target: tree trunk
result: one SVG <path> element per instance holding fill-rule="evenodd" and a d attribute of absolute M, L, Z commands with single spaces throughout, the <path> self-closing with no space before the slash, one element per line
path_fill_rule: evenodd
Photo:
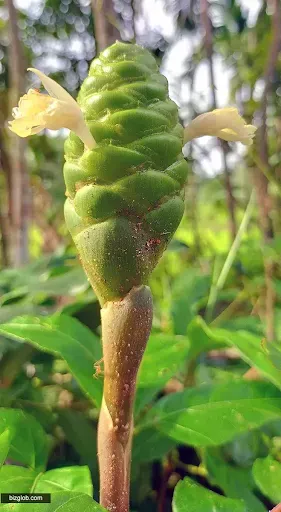
<path fill-rule="evenodd" d="M 13 266 L 18 266 L 28 261 L 28 229 L 31 207 L 30 202 L 30 187 L 25 158 L 25 141 L 11 133 L 10 136 L 10 175 L 9 179 L 10 183 L 10 212 L 9 210 L 11 228 L 10 233 L 11 262 Z M 10 43 L 8 47 L 8 59 L 10 90 L 10 103 L 13 108 L 17 104 L 20 97 L 24 92 L 24 83 L 25 67 L 22 46 L 19 37 L 17 12 L 15 8 L 12 0 L 6 0 L 9 16 L 9 31 Z"/>
<path fill-rule="evenodd" d="M 213 65 L 213 50 L 212 27 L 208 11 L 209 5 L 208 0 L 200 0 L 201 14 L 202 25 L 205 32 L 204 42 L 209 68 L 211 86 L 212 102 L 212 109 L 216 109 L 217 107 L 216 89 Z M 236 236 L 237 226 L 236 228 L 235 207 L 235 200 L 233 192 L 230 174 L 228 168 L 227 161 L 228 145 L 223 141 L 220 142 L 223 158 L 223 166 L 225 186 L 227 206 L 228 206 L 229 218 L 229 224 L 232 240 L 234 240 Z"/>
<path fill-rule="evenodd" d="M 267 120 L 267 107 L 270 94 L 272 90 L 272 81 L 276 68 L 281 47 L 281 7 L 280 0 L 272 0 L 271 4 L 273 8 L 272 21 L 272 42 L 270 46 L 264 74 L 264 91 L 261 100 L 260 116 L 261 118 L 261 126 L 258 135 L 258 142 L 257 146 L 261 163 L 267 168 L 269 168 L 268 155 Z M 259 209 L 260 223 L 265 245 L 268 244 L 274 237 L 272 220 L 270 215 L 272 210 L 272 199 L 269 194 L 268 189 L 268 180 L 264 174 L 258 169 L 255 179 L 255 183 L 257 191 L 257 197 Z M 266 335 L 268 341 L 272 341 L 275 337 L 274 328 L 274 310 L 275 296 L 273 283 L 274 271 L 274 265 L 270 258 L 264 257 L 265 277 L 265 305 Z"/>
<path fill-rule="evenodd" d="M 120 40 L 120 33 L 118 29 L 118 23 L 115 12 L 113 6 L 112 0 L 92 0 L 92 10 L 94 19 L 95 35 L 97 53 L 99 53 L 117 40 Z"/>
<path fill-rule="evenodd" d="M 1 177 L 1 182 L 0 193 L 5 197 L 1 197 L 0 206 L 0 223 L 1 245 L 1 265 L 6 268 L 9 264 L 9 220 L 8 216 L 9 194 L 10 189 L 9 184 L 9 177 L 10 173 L 9 160 L 4 143 L 3 130 L 0 126 L 0 169 L 3 175 L 3 180 Z"/>

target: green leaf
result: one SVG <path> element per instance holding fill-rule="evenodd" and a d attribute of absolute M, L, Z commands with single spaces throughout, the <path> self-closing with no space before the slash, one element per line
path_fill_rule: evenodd
<path fill-rule="evenodd" d="M 230 346 L 235 346 L 241 354 L 241 356 L 250 366 L 254 366 L 274 384 L 280 389 L 281 387 L 281 372 L 274 362 L 274 357 L 271 358 L 267 350 L 267 346 L 264 346 L 262 338 L 245 331 L 237 331 L 235 332 L 222 329 L 215 329 L 207 326 L 202 319 L 200 320 L 202 327 L 211 340 L 226 344 Z M 279 346 L 272 342 L 270 348 L 272 355 L 275 348 L 277 352 L 275 356 L 279 355 L 281 361 L 281 355 Z"/>
<path fill-rule="evenodd" d="M 186 478 L 177 484 L 174 494 L 173 503 L 173 512 L 247 512 L 246 508 L 242 501 L 228 498 L 219 495 L 197 484 L 189 478 Z"/>
<path fill-rule="evenodd" d="M 6 428 L 0 435 L 0 467 L 2 466 L 6 459 L 8 455 L 11 443 L 11 436 L 12 438 L 11 432 L 9 428 Z"/>
<path fill-rule="evenodd" d="M 257 457 L 264 457 L 268 455 L 269 449 L 267 439 L 263 432 L 259 429 L 255 429 L 248 432 L 245 432 L 234 438 L 231 442 L 227 443 L 224 447 L 224 452 L 225 456 L 229 461 L 229 459 L 240 467 L 243 468 L 250 468 Z"/>
<path fill-rule="evenodd" d="M 94 371 L 94 364 L 101 358 L 101 349 L 99 339 L 87 328 L 74 318 L 62 315 L 56 315 L 45 318 L 27 317 L 15 319 L 13 322 L 0 326 L 0 332 L 19 341 L 24 341 L 28 342 L 42 350 L 61 357 L 66 361 L 73 375 L 76 379 L 87 396 L 94 400 L 96 404 L 100 405 L 102 397 L 102 381 L 93 377 Z"/>
<path fill-rule="evenodd" d="M 89 286 L 86 275 L 81 267 L 77 266 L 60 275 L 53 277 L 51 277 L 45 273 L 35 276 L 33 275 L 30 282 L 28 284 L 28 291 L 33 294 L 41 292 L 50 295 L 65 295 L 76 296 L 86 290 Z"/>
<path fill-rule="evenodd" d="M 32 492 L 53 493 L 59 491 L 72 491 L 79 492 L 93 496 L 93 489 L 90 472 L 88 466 L 73 466 L 71 467 L 65 467 L 51 470 L 39 476 L 32 489 Z"/>
<path fill-rule="evenodd" d="M 148 423 L 148 425 L 144 425 L 140 423 L 139 428 L 136 426 L 133 444 L 133 464 L 139 464 L 139 462 L 146 462 L 155 460 L 159 460 L 177 445 L 177 440 L 173 439 L 166 434 L 161 432 L 157 427 Z M 184 401 L 188 400 L 190 405 L 208 401 L 211 391 L 209 386 L 203 386 L 199 389 L 188 389 L 180 393 L 173 394 L 174 398 L 174 407 L 176 401 L 178 409 L 180 409 Z M 164 405 L 165 401 L 164 399 L 159 402 Z"/>
<path fill-rule="evenodd" d="M 132 454 L 133 464 L 139 465 L 142 462 L 147 462 L 157 460 L 159 460 L 176 446 L 177 442 L 169 437 L 168 435 L 163 434 L 155 428 L 151 427 L 144 430 L 142 430 L 134 436 L 133 443 L 133 449 Z"/>
<path fill-rule="evenodd" d="M 58 275 L 52 276 L 48 268 L 35 269 L 26 267 L 22 272 L 17 275 L 11 277 L 7 284 L 12 285 L 12 290 L 1 297 L 1 304 L 10 299 L 27 294 L 30 296 L 40 293 L 57 296 L 64 295 L 76 296 L 80 293 L 84 292 L 89 286 L 86 276 L 82 268 L 79 266 L 72 267 L 62 266 L 61 269 L 62 272 Z"/>
<path fill-rule="evenodd" d="M 159 386 L 151 388 L 143 387 L 137 387 L 135 400 L 134 405 L 134 416 L 137 422 L 138 416 L 146 406 L 154 400 L 157 395 L 159 391 Z"/>
<path fill-rule="evenodd" d="M 104 508 L 97 503 L 89 496 L 85 494 L 73 492 L 57 492 L 51 495 L 51 503 L 41 503 L 38 505 L 32 507 L 32 512 L 76 512 L 80 511 L 91 512 L 107 512 Z M 30 512 L 31 505 L 28 503 L 17 504 L 13 503 L 2 505 L 0 509 L 4 512 Z"/>
<path fill-rule="evenodd" d="M 136 397 L 134 409 L 136 417 L 146 405 L 153 400 L 159 390 L 161 390 L 168 380 L 172 377 L 183 367 L 188 356 L 190 344 L 187 337 L 179 336 L 171 336 L 160 334 L 150 336 L 148 344 L 143 357 L 138 375 Z"/>
<path fill-rule="evenodd" d="M 271 500 L 274 504 L 281 502 L 281 463 L 277 461 L 270 456 L 266 458 L 256 460 L 253 466 L 253 476 L 256 484 L 262 493 Z"/>
<path fill-rule="evenodd" d="M 150 338 L 142 360 L 138 376 L 138 386 L 147 388 L 156 386 L 160 389 L 170 378 L 176 374 L 178 370 L 182 367 L 189 350 L 189 342 L 187 338 L 179 336 L 169 336 L 160 334 L 158 335 L 152 335 Z"/>
<path fill-rule="evenodd" d="M 27 493 L 31 492 L 32 487 L 35 480 L 38 475 L 37 471 L 32 470 L 18 466 L 6 465 L 1 468 L 0 473 L 0 493 L 8 493 L 12 492 L 19 493 Z"/>
<path fill-rule="evenodd" d="M 10 321 L 16 317 L 20 315 L 39 315 L 41 312 L 44 313 L 43 308 L 37 305 L 30 303 L 21 301 L 21 302 L 13 304 L 0 307 L 0 324 Z"/>
<path fill-rule="evenodd" d="M 208 478 L 212 485 L 216 485 L 220 487 L 226 496 L 233 498 L 238 498 L 243 499 L 247 507 L 247 512 L 267 512 L 267 510 L 254 493 L 254 481 L 252 475 L 251 469 L 241 468 L 232 464 L 229 464 L 222 456 L 219 449 L 215 448 L 207 448 L 204 454 L 204 461 L 208 474 Z"/>
<path fill-rule="evenodd" d="M 281 398 L 281 394 L 280 390 L 276 388 L 273 384 L 267 382 L 261 381 L 248 381 L 241 379 L 242 380 L 232 381 L 228 382 L 214 386 L 210 399 L 213 402 L 228 400 L 252 399 L 265 398 Z"/>
<path fill-rule="evenodd" d="M 24 492 L 27 493 L 33 492 L 42 493 L 53 493 L 61 491 L 71 491 L 80 492 L 92 496 L 93 490 L 90 472 L 88 466 L 77 466 L 65 467 L 51 470 L 44 473 L 40 473 L 21 467 L 8 465 L 1 468 L 0 473 L 0 489 L 2 493 L 7 493 L 11 492 L 20 493 Z"/>
<path fill-rule="evenodd" d="M 222 321 L 221 327 L 224 329 L 236 332 L 241 330 L 250 332 L 259 336 L 262 337 L 264 336 L 264 332 L 263 325 L 261 321 L 258 317 L 254 316 L 241 316 L 237 317 L 231 318 L 226 321 Z"/>
<path fill-rule="evenodd" d="M 188 325 L 197 313 L 197 304 L 199 300 L 207 294 L 210 286 L 210 277 L 196 271 L 196 272 L 189 270 L 181 274 L 174 284 L 172 292 L 172 315 L 174 326 L 174 330 L 175 334 L 185 335 Z"/>
<path fill-rule="evenodd" d="M 162 433 L 181 443 L 197 446 L 206 446 L 219 445 L 225 443 L 241 433 L 258 427 L 272 420 L 280 418 L 281 414 L 281 399 L 275 398 L 266 398 L 229 400 L 207 403 L 203 396 L 199 398 L 199 404 L 193 406 L 197 389 L 191 395 L 188 389 L 183 392 L 177 393 L 161 399 L 152 407 L 139 426 L 139 429 L 153 426 Z"/>
<path fill-rule="evenodd" d="M 46 435 L 40 424 L 31 416 L 21 410 L 15 409 L 10 409 L 0 408 L 0 433 L 6 432 L 8 428 L 11 434 L 10 448 L 8 454 L 8 456 L 16 461 L 28 466 L 31 468 L 40 468 L 45 466 L 47 460 L 48 450 L 48 440 Z"/>
<path fill-rule="evenodd" d="M 281 346 L 280 342 L 275 343 L 269 342 L 271 343 L 267 343 L 264 349 L 270 360 L 274 366 L 279 372 L 280 374 L 281 370 Z"/>
<path fill-rule="evenodd" d="M 187 334 L 190 341 L 190 350 L 189 357 L 193 359 L 203 352 L 207 352 L 213 349 L 217 348 L 221 348 L 225 347 L 225 343 L 219 340 L 213 339 L 206 333 L 203 327 L 205 325 L 203 320 L 199 317 L 195 317 L 190 323 L 187 330 Z"/>
<path fill-rule="evenodd" d="M 68 409 L 61 409 L 58 414 L 58 422 L 64 432 L 66 439 L 80 456 L 80 463 L 85 464 L 90 467 L 91 471 L 94 476 L 98 474 L 97 447 L 96 439 L 97 435 L 96 426 L 88 420 L 84 413 Z"/>

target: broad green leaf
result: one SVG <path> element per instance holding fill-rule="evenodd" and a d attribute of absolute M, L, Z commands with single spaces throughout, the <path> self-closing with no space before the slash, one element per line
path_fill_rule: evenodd
<path fill-rule="evenodd" d="M 223 457 L 218 448 L 207 448 L 204 454 L 204 461 L 208 474 L 208 478 L 212 485 L 216 485 L 220 487 L 226 496 L 232 498 L 237 498 L 242 499 L 245 503 L 247 508 L 247 512 L 267 512 L 267 510 L 254 493 L 254 482 L 250 468 L 241 468 L 233 464 L 229 464 Z"/>
<path fill-rule="evenodd" d="M 0 435 L 0 467 L 2 466 L 6 459 L 8 455 L 11 443 L 11 439 L 12 437 L 11 432 L 9 428 L 6 428 Z"/>
<path fill-rule="evenodd" d="M 133 464 L 131 468 L 130 488 L 131 500 L 131 505 L 130 512 L 139 512 L 143 509 L 143 512 L 155 512 L 155 501 L 152 505 L 152 511 L 151 507 L 147 507 L 147 498 L 151 493 L 151 481 L 152 467 L 153 463 L 149 462 L 145 463 L 136 463 L 137 464 Z"/>
<path fill-rule="evenodd" d="M 179 336 L 171 336 L 160 334 L 150 336 L 138 374 L 137 389 L 134 411 L 136 417 L 145 406 L 153 400 L 159 390 L 161 390 L 168 380 L 176 374 L 180 369 L 184 367 L 189 351 L 189 341 L 187 337 Z"/>
<path fill-rule="evenodd" d="M 150 388 L 146 387 L 137 387 L 136 391 L 136 395 L 134 405 L 134 415 L 137 421 L 138 416 L 147 405 L 153 401 L 159 392 L 159 388 L 158 386 Z"/>
<path fill-rule="evenodd" d="M 23 467 L 10 465 L 4 465 L 0 471 L 0 493 L 8 493 L 12 492 L 19 493 L 27 493 L 31 492 L 31 490 L 38 474 L 38 472 L 33 470 L 28 469 Z"/>
<path fill-rule="evenodd" d="M 281 346 L 280 342 L 274 343 L 270 342 L 265 344 L 264 349 L 275 368 L 281 373 Z"/>
<path fill-rule="evenodd" d="M 151 427 L 144 430 L 142 430 L 134 436 L 133 441 L 133 450 L 132 452 L 133 464 L 138 464 L 142 462 L 147 462 L 155 460 L 159 460 L 176 446 L 177 442 L 153 427 Z"/>
<path fill-rule="evenodd" d="M 91 330 L 91 332 L 95 332 L 101 324 L 100 307 L 99 303 L 93 296 L 92 290 L 89 289 L 86 293 L 83 294 L 81 300 L 73 302 L 62 307 L 59 313 L 65 315 L 74 317 Z"/>
<path fill-rule="evenodd" d="M 274 384 L 280 389 L 281 387 L 281 370 L 275 364 L 273 356 L 272 361 L 261 336 L 257 336 L 245 331 L 237 331 L 235 332 L 222 329 L 211 328 L 206 325 L 202 319 L 200 320 L 202 327 L 211 340 L 223 343 L 238 348 L 242 358 L 251 366 L 254 366 Z M 270 348 L 272 354 L 275 347 L 279 356 L 279 347 L 273 342 Z"/>
<path fill-rule="evenodd" d="M 48 453 L 48 439 L 40 424 L 31 416 L 19 409 L 10 409 L 0 408 L 0 433 L 6 432 L 7 429 L 9 429 L 11 436 L 10 448 L 8 454 L 9 457 L 17 462 L 19 462 L 32 468 L 41 468 L 45 466 Z"/>
<path fill-rule="evenodd" d="M 160 388 L 182 367 L 189 350 L 189 342 L 186 337 L 178 336 L 171 336 L 159 334 L 160 335 L 152 335 L 150 338 L 142 360 L 138 376 L 138 386 L 147 388 L 157 386 Z"/>
<path fill-rule="evenodd" d="M 214 386 L 213 390 L 209 399 L 213 402 L 228 400 L 253 399 L 264 398 L 281 398 L 281 391 L 272 384 L 268 382 L 262 381 L 249 381 L 242 379 L 238 379 L 240 380 L 232 381 Z"/>
<path fill-rule="evenodd" d="M 177 484 L 174 494 L 173 503 L 173 512 L 247 512 L 245 505 L 241 500 L 236 500 L 224 497 L 217 494 L 199 485 L 189 478 L 186 478 Z"/>
<path fill-rule="evenodd" d="M 281 463 L 277 461 L 270 456 L 266 458 L 261 458 L 256 460 L 253 466 L 253 476 L 256 484 L 262 493 L 271 500 L 274 504 L 281 502 Z"/>
<path fill-rule="evenodd" d="M 260 429 L 256 429 L 248 432 L 245 432 L 237 436 L 231 441 L 224 446 L 224 453 L 226 458 L 231 461 L 235 464 L 242 468 L 250 468 L 257 457 L 263 457 L 267 456 L 269 452 L 268 441 L 264 433 Z"/>
<path fill-rule="evenodd" d="M 12 285 L 12 290 L 1 297 L 1 304 L 13 298 L 16 298 L 27 294 L 30 296 L 40 293 L 57 296 L 64 295 L 68 295 L 77 296 L 77 294 L 84 292 L 89 286 L 86 276 L 83 270 L 80 266 L 70 267 L 63 266 L 65 267 L 61 267 L 62 272 L 58 275 L 52 276 L 49 269 L 41 269 L 37 273 L 34 269 L 23 271 L 19 274 L 14 276 L 14 279 L 9 281 L 7 284 Z"/>
<path fill-rule="evenodd" d="M 67 492 L 58 492 L 51 495 L 51 503 L 40 503 L 32 506 L 32 512 L 83 512 L 107 512 L 104 508 L 93 500 L 90 496 L 81 493 Z M 28 503 L 17 504 L 13 503 L 11 504 L 2 504 L 1 511 L 6 512 L 30 512 L 31 505 Z"/>
<path fill-rule="evenodd" d="M 264 332 L 263 325 L 261 321 L 258 317 L 254 316 L 243 316 L 231 318 L 226 321 L 224 321 L 219 325 L 224 329 L 234 331 L 234 332 L 242 330 L 245 331 L 250 332 L 259 336 L 262 337 L 264 336 Z"/>
<path fill-rule="evenodd" d="M 200 317 L 195 317 L 190 323 L 187 330 L 187 335 L 190 341 L 190 350 L 189 357 L 193 359 L 197 357 L 200 353 L 207 352 L 213 349 L 218 348 L 223 348 L 226 344 L 220 340 L 210 338 L 210 337 L 205 331 L 203 327 L 205 325 Z"/>
<path fill-rule="evenodd" d="M 2 306 L 0 308 L 0 323 L 2 323 L 10 321 L 14 318 L 18 317 L 20 315 L 40 315 L 40 313 L 44 314 L 44 309 L 41 307 L 25 301 L 21 301 L 14 304 Z"/>
<path fill-rule="evenodd" d="M 88 396 L 100 406 L 102 395 L 102 381 L 93 377 L 95 362 L 101 358 L 101 350 L 99 340 L 91 331 L 74 318 L 62 315 L 56 315 L 54 316 L 45 318 L 27 317 L 15 319 L 13 322 L 0 326 L 0 332 L 19 341 L 24 341 L 28 342 L 42 350 L 61 357 L 66 361 L 73 375 L 76 379 L 87 396 Z"/>
<path fill-rule="evenodd" d="M 98 474 L 97 448 L 97 444 L 96 440 L 97 436 L 97 430 L 95 425 L 88 420 L 84 413 L 70 409 L 61 409 L 58 414 L 58 423 L 62 428 L 67 440 L 79 455 L 81 457 L 80 464 L 85 464 L 90 467 L 91 471 L 94 476 Z"/>
<path fill-rule="evenodd" d="M 146 462 L 160 459 L 170 451 L 177 445 L 177 440 L 173 439 L 166 434 L 161 432 L 156 426 L 150 424 L 144 425 L 141 424 L 136 426 L 133 442 L 133 464 L 137 464 L 140 462 Z M 203 386 L 199 389 L 187 389 L 181 393 L 176 393 L 170 396 L 174 396 L 173 405 L 179 409 L 180 409 L 188 399 L 189 405 L 208 401 L 211 391 L 210 387 L 206 386 Z M 166 399 L 163 399 L 158 403 L 164 406 Z"/>
<path fill-rule="evenodd" d="M 88 466 L 77 466 L 65 467 L 51 470 L 44 473 L 40 473 L 21 467 L 8 465 L 1 468 L 0 473 L 0 492 L 5 493 L 13 492 L 18 493 L 29 493 L 33 492 L 40 493 L 54 493 L 60 491 L 69 491 L 80 492 L 92 496 L 93 489 L 90 472 Z"/>
<path fill-rule="evenodd" d="M 46 294 L 53 295 L 67 295 L 76 296 L 80 293 L 86 290 L 89 286 L 86 276 L 83 270 L 79 265 L 58 276 L 51 277 L 46 273 L 42 274 L 39 276 L 34 276 L 28 284 L 28 292 L 32 294 L 42 292 Z"/>
<path fill-rule="evenodd" d="M 74 466 L 70 467 L 65 467 L 51 470 L 41 475 L 36 481 L 32 489 L 32 492 L 53 493 L 59 491 L 71 491 L 80 492 L 92 496 L 93 494 L 93 489 L 90 472 L 88 466 Z"/>
<path fill-rule="evenodd" d="M 172 292 L 172 305 L 171 310 L 173 321 L 175 334 L 185 335 L 188 325 L 197 313 L 197 302 L 208 293 L 210 282 L 210 277 L 205 275 L 197 271 L 189 270 L 180 275 L 174 284 Z"/>
<path fill-rule="evenodd" d="M 207 403 L 203 396 L 199 399 L 199 403 L 195 406 L 192 402 L 196 396 L 196 389 L 192 397 L 187 391 L 173 394 L 158 401 L 156 405 L 150 409 L 149 413 L 144 417 L 143 422 L 139 425 L 139 429 L 147 428 L 153 426 L 162 433 L 181 443 L 189 444 L 195 446 L 206 446 L 219 445 L 225 443 L 241 433 L 258 427 L 270 421 L 281 417 L 281 399 L 275 398 L 266 398 L 231 400 Z"/>

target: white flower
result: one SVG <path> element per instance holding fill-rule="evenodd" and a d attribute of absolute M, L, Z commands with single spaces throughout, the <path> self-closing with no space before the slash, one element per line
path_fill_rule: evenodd
<path fill-rule="evenodd" d="M 217 109 L 207 113 L 198 116 L 184 129 L 184 144 L 193 139 L 207 135 L 215 136 L 227 141 L 238 141 L 245 145 L 252 145 L 254 135 L 257 128 L 252 125 L 247 125 L 244 119 L 239 114 L 236 108 L 231 107 L 227 108 Z"/>
<path fill-rule="evenodd" d="M 14 120 L 9 122 L 9 128 L 14 132 L 21 137 L 26 137 L 30 135 L 35 134 L 46 128 L 53 130 L 57 130 L 61 128 L 67 128 L 75 132 L 81 139 L 87 148 L 92 149 L 96 144 L 94 139 L 84 120 L 82 112 L 78 104 L 65 89 L 37 69 L 29 68 L 29 70 L 36 74 L 42 82 L 49 95 L 41 93 L 34 89 L 30 89 L 27 94 L 20 98 L 18 106 L 12 110 Z"/>

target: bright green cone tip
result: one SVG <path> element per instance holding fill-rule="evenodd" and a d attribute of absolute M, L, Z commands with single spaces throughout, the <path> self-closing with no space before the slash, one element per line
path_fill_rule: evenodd
<path fill-rule="evenodd" d="M 124 297 L 132 287 L 146 283 L 149 276 L 181 221 L 184 209 L 183 188 L 187 176 L 188 166 L 182 155 L 183 130 L 178 121 L 178 110 L 176 104 L 168 98 L 167 80 L 159 73 L 155 59 L 148 51 L 136 45 L 116 42 L 93 61 L 89 73 L 82 86 L 78 99 L 86 121 L 97 143 L 93 150 L 85 150 L 82 141 L 72 132 L 65 143 L 65 159 L 64 173 L 68 199 L 65 204 L 65 216 L 67 225 L 77 247 L 83 266 L 96 293 L 102 304 L 107 301 Z"/>

